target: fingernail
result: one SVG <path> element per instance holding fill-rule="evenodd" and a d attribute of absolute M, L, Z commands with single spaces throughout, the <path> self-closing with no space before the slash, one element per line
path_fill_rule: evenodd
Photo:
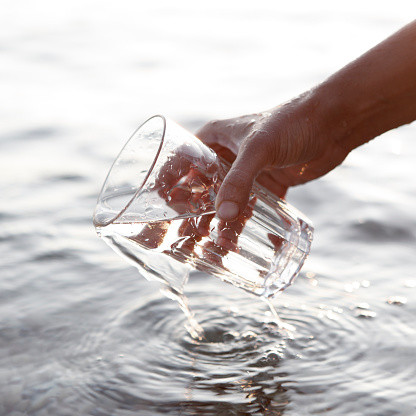
<path fill-rule="evenodd" d="M 217 214 L 222 220 L 226 221 L 230 221 L 234 220 L 238 217 L 239 213 L 239 209 L 238 205 L 234 202 L 230 201 L 223 201 L 220 206 L 217 212 Z"/>

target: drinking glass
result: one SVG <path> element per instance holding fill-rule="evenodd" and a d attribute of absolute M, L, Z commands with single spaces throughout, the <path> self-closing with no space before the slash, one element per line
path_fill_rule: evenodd
<path fill-rule="evenodd" d="M 268 190 L 256 183 L 252 190 L 251 198 L 244 212 L 233 222 L 224 222 L 217 217 L 215 209 L 215 198 L 229 167 L 215 152 L 186 130 L 163 116 L 159 115 L 152 117 L 139 127 L 120 152 L 109 172 L 99 196 L 93 219 L 97 232 L 115 250 L 138 268 L 147 279 L 156 279 L 180 290 L 188 271 L 194 269 L 208 273 L 256 295 L 271 298 L 292 284 L 309 253 L 313 235 L 313 228 L 310 221 L 290 204 L 272 194 Z"/>

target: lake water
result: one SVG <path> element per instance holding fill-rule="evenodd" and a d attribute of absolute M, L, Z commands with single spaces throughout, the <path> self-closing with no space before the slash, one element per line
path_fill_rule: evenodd
<path fill-rule="evenodd" d="M 90 415 L 95 416 L 220 415 L 416 415 L 416 183 L 414 179 L 416 152 L 416 124 L 391 131 L 351 154 L 342 166 L 318 181 L 290 190 L 288 200 L 312 219 L 316 232 L 311 254 L 295 284 L 272 302 L 288 329 L 277 328 L 265 302 L 203 273 L 193 272 L 185 290 L 197 318 L 207 336 L 205 341 L 194 341 L 185 329 L 186 320 L 176 303 L 160 293 L 157 283 L 148 282 L 97 238 L 91 219 L 99 189 L 114 157 L 137 126 L 154 113 L 162 113 L 193 131 L 212 118 L 226 118 L 269 108 L 309 88 L 409 21 L 415 14 L 416 6 L 406 1 L 385 2 L 275 1 L 240 2 L 215 0 L 203 5 L 192 1 L 112 2 L 93 0 L 64 2 L 5 0 L 0 19 L 0 83 L 2 99 L 0 110 L 0 251 L 0 415 Z"/>

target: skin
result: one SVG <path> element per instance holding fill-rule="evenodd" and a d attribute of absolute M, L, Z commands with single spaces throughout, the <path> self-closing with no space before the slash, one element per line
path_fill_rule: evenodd
<path fill-rule="evenodd" d="M 233 164 L 221 186 L 216 201 L 217 214 L 223 221 L 235 221 L 247 206 L 253 183 L 256 180 L 283 199 L 288 188 L 321 177 L 339 165 L 352 150 L 385 132 L 416 120 L 416 24 L 415 20 L 343 68 L 319 85 L 290 101 L 264 112 L 223 120 L 212 121 L 203 126 L 195 135 Z"/>

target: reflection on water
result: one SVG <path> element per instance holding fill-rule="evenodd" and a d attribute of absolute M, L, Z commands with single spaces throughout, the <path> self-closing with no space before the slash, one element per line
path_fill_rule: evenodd
<path fill-rule="evenodd" d="M 204 120 L 263 110 L 315 83 L 409 19 L 409 4 L 399 1 L 374 6 L 363 2 L 336 3 L 327 1 L 228 3 L 213 0 L 201 10 L 192 1 L 129 3 L 129 10 L 93 0 L 65 2 L 22 0 L 4 6 L 0 37 L 2 59 L 0 83 L 5 104 L 0 109 L 0 189 L 2 197 L 0 207 L 0 416 L 88 415 L 95 416 L 224 415 L 412 415 L 416 413 L 416 287 L 415 278 L 416 216 L 414 162 L 416 158 L 415 125 L 399 129 L 357 150 L 338 170 L 320 180 L 289 192 L 289 200 L 311 218 L 316 230 L 313 251 L 296 283 L 272 302 L 286 327 L 277 327 L 265 303 L 217 279 L 194 272 L 185 290 L 192 308 L 207 337 L 196 342 L 185 329 L 186 319 L 176 303 L 161 295 L 157 285 L 145 280 L 99 240 L 91 223 L 92 210 L 110 162 L 137 123 L 156 112 L 165 113 L 193 132 Z"/>

